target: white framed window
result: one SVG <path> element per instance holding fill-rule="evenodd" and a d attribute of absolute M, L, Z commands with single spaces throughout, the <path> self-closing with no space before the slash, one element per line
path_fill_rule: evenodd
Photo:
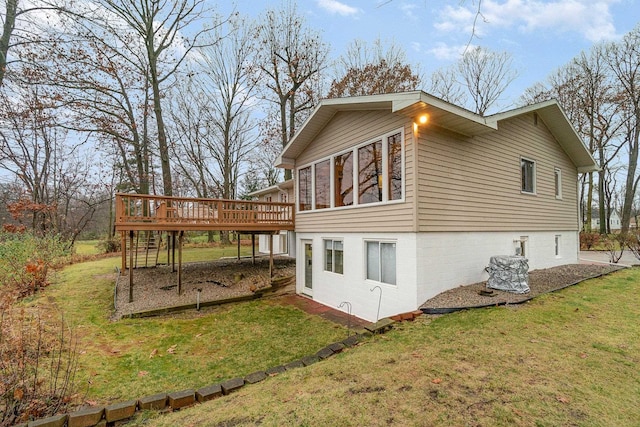
<path fill-rule="evenodd" d="M 518 239 L 514 239 L 515 250 L 515 254 L 521 256 L 526 257 L 528 253 L 528 236 L 520 236 Z"/>
<path fill-rule="evenodd" d="M 335 208 L 347 208 L 361 205 L 394 202 L 401 202 L 404 197 L 404 131 L 399 129 L 360 144 L 346 151 L 340 152 L 303 166 L 298 169 L 298 211 L 304 211 Z"/>
<path fill-rule="evenodd" d="M 343 274 L 343 267 L 344 263 L 343 252 L 343 240 L 324 239 L 324 258 L 325 256 L 324 269 L 326 271 L 331 272 L 339 274 Z"/>
<path fill-rule="evenodd" d="M 555 254 L 556 258 L 560 258 L 561 256 L 561 235 L 555 235 L 554 243 L 555 249 Z"/>
<path fill-rule="evenodd" d="M 299 211 L 311 210 L 312 206 L 312 182 L 311 165 L 303 168 L 299 169 L 298 174 L 297 187 L 298 185 L 298 207 Z"/>
<path fill-rule="evenodd" d="M 365 241 L 366 251 L 366 279 L 392 285 L 396 285 L 396 242 L 384 241 Z"/>
<path fill-rule="evenodd" d="M 525 158 L 521 158 L 521 192 L 528 194 L 536 194 L 536 162 L 532 160 Z"/>
<path fill-rule="evenodd" d="M 555 195 L 556 199 L 562 199 L 562 173 L 561 169 L 556 167 L 555 169 L 554 167 L 554 177 L 555 191 Z"/>

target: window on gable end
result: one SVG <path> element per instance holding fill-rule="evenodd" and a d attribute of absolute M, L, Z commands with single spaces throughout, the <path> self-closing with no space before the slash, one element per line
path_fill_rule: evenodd
<path fill-rule="evenodd" d="M 521 191 L 524 193 L 535 194 L 536 188 L 536 165 L 534 161 L 525 158 L 521 158 Z"/>
<path fill-rule="evenodd" d="M 555 195 L 556 199 L 562 199 L 562 172 L 560 168 L 554 168 L 554 175 Z"/>

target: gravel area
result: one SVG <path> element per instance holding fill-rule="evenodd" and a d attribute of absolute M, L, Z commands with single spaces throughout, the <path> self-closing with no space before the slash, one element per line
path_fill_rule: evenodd
<path fill-rule="evenodd" d="M 545 269 L 529 271 L 529 282 L 530 292 L 525 294 L 516 294 L 498 290 L 486 288 L 486 282 L 481 282 L 448 290 L 426 301 L 421 307 L 436 312 L 440 311 L 445 312 L 450 309 L 478 307 L 522 302 L 530 299 L 538 295 L 558 290 L 589 278 L 595 277 L 621 269 L 621 267 L 606 265 L 572 264 Z M 484 296 L 479 293 L 483 290 L 493 290 L 493 296 Z"/>
<path fill-rule="evenodd" d="M 251 295 L 255 291 L 269 287 L 271 283 L 269 276 L 269 258 L 256 258 L 255 266 L 250 259 L 228 259 L 208 262 L 186 263 L 182 265 L 182 295 L 177 294 L 177 272 L 172 273 L 170 266 L 162 265 L 157 267 L 135 269 L 133 273 L 134 285 L 134 295 L 132 304 L 128 302 L 129 292 L 129 274 L 117 277 L 116 308 L 111 319 L 116 320 L 128 314 L 155 309 L 196 303 L 198 289 L 201 289 L 200 302 L 213 301 L 247 295 Z M 284 257 L 274 257 L 274 278 L 290 277 L 295 274 L 295 260 Z"/>

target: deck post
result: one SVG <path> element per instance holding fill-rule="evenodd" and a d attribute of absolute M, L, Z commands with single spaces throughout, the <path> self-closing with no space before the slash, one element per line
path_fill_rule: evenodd
<path fill-rule="evenodd" d="M 182 287 L 182 253 L 183 239 L 184 231 L 180 231 L 179 233 L 178 244 L 178 295 L 181 295 Z"/>
<path fill-rule="evenodd" d="M 127 267 L 126 258 L 126 232 L 122 230 L 121 235 L 121 268 L 120 275 L 124 276 Z"/>
<path fill-rule="evenodd" d="M 171 251 L 171 259 L 172 273 L 176 272 L 175 265 L 175 257 L 176 237 L 176 231 L 171 231 L 172 235 L 171 240 L 172 238 Z"/>
<path fill-rule="evenodd" d="M 130 240 L 129 255 L 130 253 L 129 272 L 129 303 L 133 303 L 133 256 L 134 258 L 133 250 L 134 236 L 134 232 L 132 229 L 129 233 Z"/>
<path fill-rule="evenodd" d="M 269 268 L 270 278 L 273 278 L 273 235 L 271 232 L 269 235 L 269 247 L 270 255 Z"/>
<path fill-rule="evenodd" d="M 240 232 L 238 232 L 236 233 L 237 241 L 237 259 L 240 260 Z"/>
<path fill-rule="evenodd" d="M 251 234 L 252 242 L 252 265 L 255 265 L 255 233 L 253 233 Z"/>

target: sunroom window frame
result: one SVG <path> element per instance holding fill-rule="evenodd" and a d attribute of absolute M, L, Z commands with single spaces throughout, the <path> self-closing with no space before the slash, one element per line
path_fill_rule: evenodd
<path fill-rule="evenodd" d="M 351 209 L 366 206 L 378 206 L 387 204 L 404 203 L 406 196 L 406 178 L 405 155 L 405 132 L 403 127 L 395 129 L 344 150 L 341 150 L 313 161 L 304 164 L 296 168 L 296 177 L 299 177 L 299 171 L 308 167 L 311 167 L 311 209 L 305 210 L 299 210 L 300 204 L 296 203 L 297 212 L 301 214 L 306 214 L 312 212 L 347 209 Z M 359 170 L 360 166 L 358 156 L 358 149 L 382 140 L 382 165 L 383 173 L 381 178 L 383 183 L 382 194 L 382 201 L 367 203 L 359 203 Z M 335 161 L 336 157 L 347 153 L 351 153 L 353 160 L 352 183 L 353 181 L 353 204 L 344 206 L 336 206 L 335 193 L 336 180 L 335 171 Z M 401 159 L 401 169 L 402 181 L 401 190 L 402 194 L 401 198 L 394 200 L 389 198 L 390 193 L 389 164 L 389 138 L 399 133 L 400 135 Z M 316 193 L 315 172 L 316 165 L 329 159 L 330 171 L 330 207 L 320 209 L 316 209 L 316 202 L 315 197 Z M 296 184 L 296 190 L 299 197 L 299 188 Z"/>

